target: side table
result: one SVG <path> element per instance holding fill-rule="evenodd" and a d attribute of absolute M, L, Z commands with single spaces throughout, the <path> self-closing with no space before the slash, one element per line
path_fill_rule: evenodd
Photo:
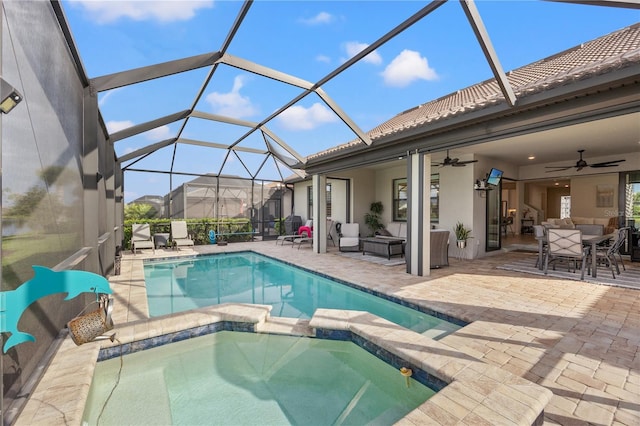
<path fill-rule="evenodd" d="M 153 235 L 155 248 L 167 248 L 170 235 L 169 233 L 157 233 Z"/>

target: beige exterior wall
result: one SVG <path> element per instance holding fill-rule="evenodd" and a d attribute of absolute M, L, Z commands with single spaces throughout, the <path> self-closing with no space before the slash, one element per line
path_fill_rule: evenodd
<path fill-rule="evenodd" d="M 375 199 L 371 202 L 378 201 L 383 203 L 382 221 L 385 225 L 392 222 L 393 212 L 393 183 L 394 179 L 398 179 L 407 178 L 407 172 L 406 163 L 401 166 L 390 167 L 389 169 L 381 169 L 376 172 L 375 179 Z"/>
<path fill-rule="evenodd" d="M 602 218 L 617 216 L 618 208 L 618 177 L 617 173 L 603 175 L 579 177 L 571 179 L 571 216 Z M 598 193 L 598 190 L 612 190 L 612 196 L 608 197 L 602 192 Z M 602 206 L 598 207 L 598 199 L 600 200 Z"/>

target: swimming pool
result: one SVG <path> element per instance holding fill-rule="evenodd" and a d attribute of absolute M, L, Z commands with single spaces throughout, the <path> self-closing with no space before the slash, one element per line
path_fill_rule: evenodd
<path fill-rule="evenodd" d="M 310 318 L 317 308 L 345 309 L 367 311 L 417 332 L 433 337 L 440 337 L 459 329 L 462 324 L 456 324 L 363 291 L 337 281 L 253 252 L 239 252 L 166 260 L 145 261 L 144 267 L 149 313 L 153 317 L 227 302 L 272 305 L 271 316 L 298 318 Z"/>
<path fill-rule="evenodd" d="M 100 419 L 100 425 L 118 424 L 225 424 L 244 425 L 301 424 L 305 425 L 352 424 L 393 424 L 435 394 L 433 390 L 412 379 L 407 380 L 398 370 L 351 342 L 287 336 L 223 331 L 142 351 L 124 357 L 121 377 Z M 88 424 L 96 424 L 102 408 L 117 380 L 121 359 L 114 358 L 97 364 L 84 418 Z"/>

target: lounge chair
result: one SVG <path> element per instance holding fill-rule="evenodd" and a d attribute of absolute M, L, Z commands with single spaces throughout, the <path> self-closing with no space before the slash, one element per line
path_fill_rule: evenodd
<path fill-rule="evenodd" d="M 276 246 L 280 242 L 282 246 L 286 242 L 290 242 L 294 245 L 300 238 L 305 237 L 309 238 L 311 237 L 313 222 L 312 220 L 307 220 L 305 224 L 300 226 L 296 229 L 296 233 L 289 234 L 283 235 L 278 236 L 276 240 Z"/>
<path fill-rule="evenodd" d="M 179 249 L 182 246 L 194 246 L 194 241 L 190 238 L 188 234 L 186 221 L 171 221 L 171 239 L 175 247 Z"/>
<path fill-rule="evenodd" d="M 155 246 L 151 236 L 149 224 L 133 224 L 132 227 L 131 248 L 134 255 L 136 254 L 136 250 L 141 249 L 152 248 L 155 255 Z"/>
<path fill-rule="evenodd" d="M 301 246 L 306 243 L 310 244 L 310 246 L 313 246 L 313 236 L 307 236 L 306 232 L 301 235 L 300 235 L 292 241 L 292 247 L 298 244 L 298 248 L 299 250 Z"/>

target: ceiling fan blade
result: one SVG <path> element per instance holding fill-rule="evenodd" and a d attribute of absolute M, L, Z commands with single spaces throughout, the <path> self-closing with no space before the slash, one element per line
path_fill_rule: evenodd
<path fill-rule="evenodd" d="M 466 165 L 466 164 L 475 163 L 479 161 L 477 160 L 468 160 L 466 161 L 458 161 L 457 164 L 461 164 Z"/>
<path fill-rule="evenodd" d="M 550 172 L 564 171 L 570 169 L 575 166 L 571 166 L 567 167 L 554 167 L 554 170 L 548 170 L 546 171 L 547 173 Z M 551 166 L 547 166 L 547 168 L 551 168 Z"/>
<path fill-rule="evenodd" d="M 572 165 L 568 166 L 547 166 L 544 168 L 550 168 L 554 169 L 565 170 L 569 169 L 573 167 L 575 167 L 575 165 Z"/>
<path fill-rule="evenodd" d="M 451 166 L 456 167 L 465 167 L 466 165 L 466 163 L 462 162 L 454 162 L 456 163 L 452 163 Z"/>
<path fill-rule="evenodd" d="M 610 167 L 614 167 L 618 165 L 618 163 L 620 163 L 625 161 L 627 161 L 623 159 L 621 160 L 610 161 L 598 163 L 596 163 L 589 166 L 595 168 Z"/>

